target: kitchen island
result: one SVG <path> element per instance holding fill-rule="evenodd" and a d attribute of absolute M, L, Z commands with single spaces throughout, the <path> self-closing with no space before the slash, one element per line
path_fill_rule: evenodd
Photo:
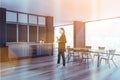
<path fill-rule="evenodd" d="M 15 43 L 17 42 L 13 43 L 6 43 L 6 46 L 8 46 L 8 58 L 20 58 L 33 57 L 48 56 L 53 55 L 53 43 L 31 43 L 21 42 Z"/>

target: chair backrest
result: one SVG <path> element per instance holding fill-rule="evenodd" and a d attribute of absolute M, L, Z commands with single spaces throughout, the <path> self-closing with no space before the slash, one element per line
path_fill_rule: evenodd
<path fill-rule="evenodd" d="M 75 49 L 71 48 L 68 48 L 68 51 L 73 51 Z"/>
<path fill-rule="evenodd" d="M 116 51 L 117 50 L 112 49 L 110 50 L 109 51 L 109 59 L 113 59 L 114 55 Z"/>
<path fill-rule="evenodd" d="M 101 50 L 105 50 L 105 47 L 100 47 L 99 45 L 98 49 Z"/>
<path fill-rule="evenodd" d="M 93 47 L 91 46 L 85 46 L 85 48 L 90 49 Z"/>
<path fill-rule="evenodd" d="M 69 47 L 66 49 L 68 50 L 68 54 L 70 54 L 74 52 L 74 49 Z"/>
<path fill-rule="evenodd" d="M 86 55 L 90 54 L 89 50 L 93 47 L 91 46 L 85 46 L 86 49 L 84 49 L 84 54 Z"/>

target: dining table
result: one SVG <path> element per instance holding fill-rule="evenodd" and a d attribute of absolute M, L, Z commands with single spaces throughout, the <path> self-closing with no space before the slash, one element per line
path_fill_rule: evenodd
<path fill-rule="evenodd" d="M 94 49 L 82 48 L 72 48 L 73 52 L 77 52 L 77 55 L 79 53 L 80 54 L 81 53 L 88 52 L 92 54 L 98 53 L 96 54 L 98 54 L 97 59 L 97 67 L 101 66 L 100 65 L 100 59 L 101 55 L 108 55 L 106 54 L 112 55 L 120 56 L 120 53 L 110 54 L 109 54 L 109 50 L 104 50 Z"/>

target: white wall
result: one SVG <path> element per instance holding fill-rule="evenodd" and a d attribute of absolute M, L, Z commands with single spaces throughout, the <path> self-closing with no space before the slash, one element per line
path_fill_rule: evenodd
<path fill-rule="evenodd" d="M 91 0 L 91 9 L 90 7 L 91 11 L 91 19 L 90 17 L 91 20 L 100 19 L 109 18 L 116 17 L 120 17 L 120 3 L 119 5 L 120 1 L 120 0 Z"/>
<path fill-rule="evenodd" d="M 84 21 L 99 19 L 105 18 L 109 18 L 113 17 L 120 16 L 120 9 L 119 9 L 120 7 L 119 2 L 120 4 L 120 0 L 2 0 L 2 7 L 4 7 L 11 10 L 15 10 L 25 12 L 33 13 L 43 15 L 47 15 L 54 16 L 55 23 L 58 24 L 70 23 L 75 20 Z"/>

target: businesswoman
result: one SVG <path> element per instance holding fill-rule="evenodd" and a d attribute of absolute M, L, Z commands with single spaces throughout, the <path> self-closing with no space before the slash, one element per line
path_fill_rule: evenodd
<path fill-rule="evenodd" d="M 64 55 L 65 49 L 66 39 L 65 32 L 63 28 L 61 28 L 59 29 L 60 35 L 61 36 L 57 37 L 58 45 L 58 58 L 57 63 L 59 67 L 60 64 L 60 60 L 62 56 L 63 66 L 64 68 L 65 66 L 65 53 Z"/>

